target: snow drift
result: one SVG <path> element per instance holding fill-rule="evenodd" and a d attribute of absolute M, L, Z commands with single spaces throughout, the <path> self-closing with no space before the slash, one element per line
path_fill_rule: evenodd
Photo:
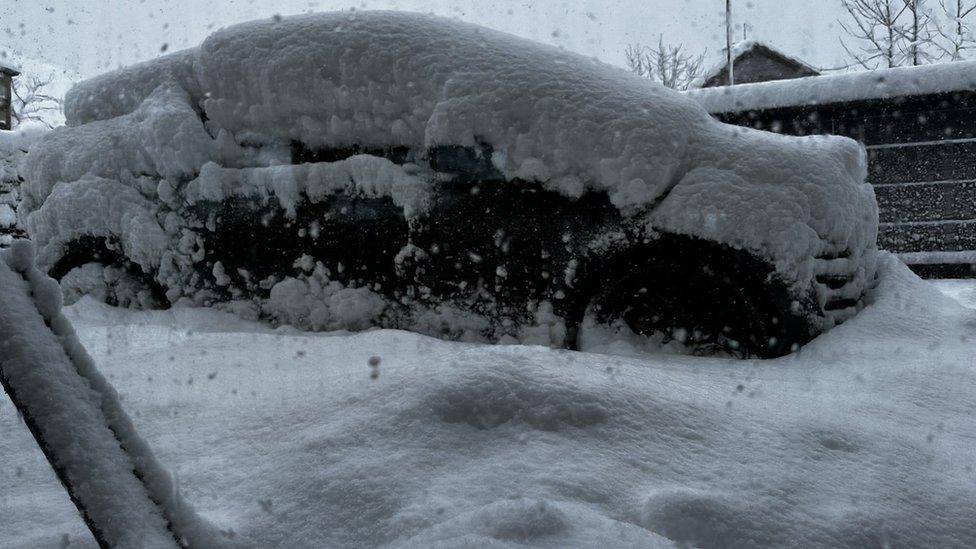
<path fill-rule="evenodd" d="M 182 494 L 207 518 L 257 547 L 729 547 L 733 546 L 858 547 L 972 547 L 976 542 L 975 426 L 976 376 L 972 355 L 976 324 L 976 282 L 955 280 L 952 291 L 972 307 L 968 310 L 917 278 L 895 258 L 883 253 L 873 306 L 793 355 L 768 362 L 636 354 L 624 344 L 615 350 L 628 356 L 568 352 L 528 346 L 490 346 L 448 342 L 399 331 L 311 334 L 253 324 L 214 310 L 181 308 L 143 312 L 111 308 L 86 297 L 66 311 L 86 346 L 119 390 L 140 431 L 178 475 Z M 0 502 L 11 502 L 0 526 L 0 547 L 56 547 L 66 532 L 78 547 L 92 546 L 56 481 L 11 407 L 0 404 L 0 432 L 10 467 L 23 470 L 0 483 Z"/>
<path fill-rule="evenodd" d="M 168 299 L 211 303 L 214 292 L 201 289 L 193 268 L 204 254 L 190 222 L 178 215 L 180 205 L 203 193 L 211 199 L 234 195 L 274 197 L 285 210 L 297 199 L 340 189 L 395 197 L 407 216 L 424 214 L 424 196 L 435 191 L 436 178 L 414 166 L 371 166 L 350 180 L 328 182 L 347 167 L 290 166 L 289 147 L 295 141 L 309 147 L 406 147 L 419 153 L 436 145 L 491 146 L 491 164 L 509 180 L 536 181 L 571 198 L 602 191 L 618 209 L 648 232 L 665 231 L 700 237 L 747 250 L 767 260 L 798 294 L 809 291 L 821 269 L 817 257 L 845 258 L 854 284 L 845 291 L 860 296 L 873 279 L 877 216 L 872 188 L 865 184 L 865 154 L 854 141 L 835 137 L 791 138 L 724 126 L 712 120 L 695 101 L 624 71 L 581 56 L 480 27 L 426 15 L 384 12 L 318 14 L 254 22 L 219 30 L 195 48 L 97 77 L 74 87 L 65 99 L 68 127 L 52 132 L 29 158 L 21 218 L 38 243 L 41 266 L 48 269 L 78 235 L 106 236 L 166 288 Z M 73 208 L 90 212 L 89 221 L 57 222 Z M 120 185 L 111 201 L 82 189 L 111 187 Z"/>

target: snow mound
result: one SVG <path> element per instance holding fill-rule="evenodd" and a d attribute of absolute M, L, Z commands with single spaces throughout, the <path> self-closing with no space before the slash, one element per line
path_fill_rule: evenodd
<path fill-rule="evenodd" d="M 50 267 L 62 245 L 79 235 L 102 236 L 119 243 L 125 254 L 157 278 L 173 302 L 185 296 L 197 303 L 212 303 L 216 291 L 193 284 L 206 252 L 183 208 L 197 200 L 232 196 L 273 197 L 290 214 L 299 200 L 352 190 L 366 196 L 391 196 L 408 217 L 421 215 L 441 180 L 413 164 L 399 166 L 362 155 L 337 162 L 290 166 L 289 147 L 296 142 L 309 149 L 406 147 L 420 161 L 431 146 L 454 145 L 491 148 L 491 164 L 509 181 L 530 180 L 570 197 L 602 191 L 624 215 L 634 219 L 649 239 L 661 230 L 702 237 L 750 251 L 770 261 L 798 295 L 810 291 L 817 273 L 815 256 L 850 258 L 859 281 L 850 290 L 858 294 L 873 280 L 877 214 L 872 188 L 865 184 L 865 154 L 854 141 L 836 137 L 810 139 L 773 136 L 718 124 L 694 100 L 624 71 L 581 56 L 480 27 L 426 15 L 390 12 L 350 12 L 307 15 L 252 22 L 217 31 L 196 48 L 103 75 L 73 87 L 67 98 L 68 127 L 51 133 L 29 158 L 21 219 L 39 244 L 41 268 Z M 57 220 L 74 202 L 60 186 L 91 186 L 93 176 L 116 181 L 143 196 L 85 202 L 90 218 L 68 225 Z"/>
<path fill-rule="evenodd" d="M 973 410 L 976 381 L 972 352 L 976 314 L 914 275 L 892 255 L 882 254 L 871 307 L 794 354 L 771 362 L 689 357 L 622 357 L 521 346 L 488 346 L 446 342 L 400 331 L 312 334 L 267 330 L 209 309 L 137 312 L 109 308 L 85 298 L 67 310 L 87 347 L 119 389 L 140 430 L 178 474 L 182 494 L 211 520 L 235 531 L 237 541 L 259 547 L 401 546 L 410 547 L 565 547 L 756 546 L 859 547 L 878 545 L 964 547 L 976 545 L 976 496 Z M 0 501 L 10 501 L 7 536 L 14 546 L 54 545 L 66 531 L 74 539 L 85 532 L 10 406 L 0 406 L 0 433 L 22 474 L 0 484 Z M 955 281 L 955 293 L 973 292 L 974 281 Z"/>
<path fill-rule="evenodd" d="M 40 142 L 28 157 L 25 168 L 26 183 L 22 206 L 28 213 L 38 209 L 44 202 L 58 183 L 72 183 L 91 176 L 110 178 L 133 185 L 137 175 L 149 175 L 172 179 L 194 175 L 215 153 L 214 141 L 205 130 L 187 93 L 173 82 L 163 82 L 143 99 L 136 109 L 122 116 L 77 127 L 55 129 Z"/>

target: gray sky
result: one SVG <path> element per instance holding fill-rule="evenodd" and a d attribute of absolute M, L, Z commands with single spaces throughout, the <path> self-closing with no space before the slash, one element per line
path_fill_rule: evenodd
<path fill-rule="evenodd" d="M 473 22 L 570 49 L 614 64 L 623 65 L 623 50 L 630 42 L 655 42 L 661 33 L 668 42 L 680 42 L 693 51 L 707 50 L 711 56 L 719 56 L 724 43 L 724 0 L 390 0 L 3 0 L 0 10 L 0 54 L 45 62 L 86 76 L 160 55 L 163 50 L 172 51 L 195 45 L 216 28 L 251 19 L 306 12 L 345 9 L 397 9 L 430 12 Z M 840 30 L 837 19 L 843 15 L 839 0 L 733 0 L 738 39 L 742 36 L 741 25 L 747 22 L 749 38 L 761 39 L 816 66 L 839 66 L 846 60 L 839 42 Z"/>

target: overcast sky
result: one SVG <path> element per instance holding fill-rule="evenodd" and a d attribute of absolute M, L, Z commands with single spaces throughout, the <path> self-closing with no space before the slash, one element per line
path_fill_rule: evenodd
<path fill-rule="evenodd" d="M 87 76 L 198 44 L 212 30 L 246 20 L 311 11 L 346 9 L 396 9 L 430 12 L 469 21 L 556 45 L 620 65 L 624 64 L 623 51 L 629 42 L 655 42 L 660 33 L 667 42 L 681 42 L 692 51 L 708 51 L 711 56 L 719 56 L 724 45 L 724 0 L 357 0 L 2 0 L 0 11 L 0 58 L 38 60 Z M 733 0 L 737 38 L 742 36 L 742 23 L 747 24 L 748 37 L 765 41 L 815 66 L 835 67 L 847 61 L 839 43 L 840 31 L 837 19 L 843 16 L 839 0 Z"/>

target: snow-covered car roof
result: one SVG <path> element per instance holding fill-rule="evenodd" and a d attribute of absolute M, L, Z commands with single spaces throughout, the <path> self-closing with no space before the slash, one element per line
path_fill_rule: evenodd
<path fill-rule="evenodd" d="M 720 113 L 876 99 L 883 99 L 916 95 L 976 90 L 976 60 L 933 65 L 905 67 L 829 75 L 813 76 L 804 78 L 690 90 L 686 94 L 712 113 Z"/>
<path fill-rule="evenodd" d="M 233 26 L 214 33 L 198 47 L 99 76 L 74 87 L 66 98 L 67 127 L 50 134 L 28 159 L 28 180 L 21 214 L 36 217 L 28 226 L 41 246 L 42 262 L 56 253 L 45 244 L 63 241 L 65 231 L 78 233 L 68 207 L 48 206 L 46 212 L 38 210 L 59 182 L 88 181 L 93 205 L 107 210 L 100 229 L 121 233 L 140 264 L 158 264 L 162 240 L 158 227 L 135 232 L 131 223 L 146 216 L 125 211 L 166 196 L 167 185 L 147 184 L 140 176 L 183 182 L 200 176 L 207 162 L 234 168 L 291 163 L 287 148 L 295 140 L 312 149 L 351 146 L 405 146 L 420 151 L 436 145 L 490 146 L 492 164 L 509 180 L 535 181 L 572 198 L 591 191 L 604 192 L 625 215 L 647 215 L 648 225 L 751 250 L 771 261 L 786 278 L 805 285 L 811 279 L 810 258 L 826 253 L 872 248 L 877 231 L 873 191 L 863 183 L 867 168 L 863 150 L 854 141 L 837 137 L 786 137 L 720 124 L 691 98 L 594 59 L 455 20 L 413 13 L 356 11 L 270 19 Z M 71 204 L 80 190 L 55 192 L 60 203 Z M 106 196 L 107 178 L 130 188 Z"/>

